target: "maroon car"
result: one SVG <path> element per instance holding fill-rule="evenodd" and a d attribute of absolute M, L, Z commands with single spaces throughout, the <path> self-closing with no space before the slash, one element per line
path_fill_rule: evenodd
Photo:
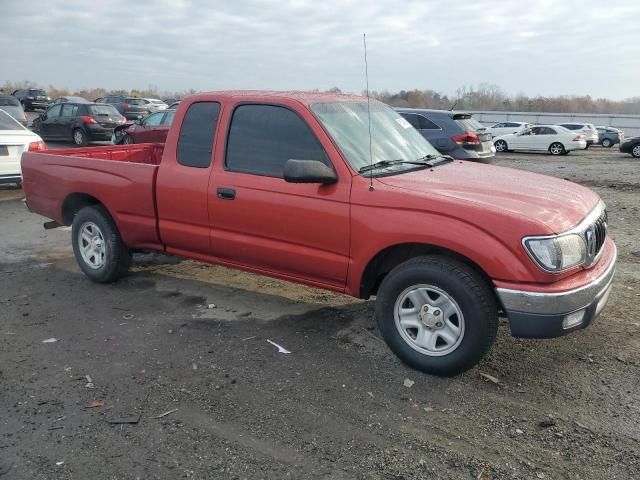
<path fill-rule="evenodd" d="M 112 140 L 114 144 L 154 143 L 164 143 L 175 114 L 175 109 L 167 110 L 154 113 L 135 123 L 124 125 L 115 129 L 113 135 Z"/>

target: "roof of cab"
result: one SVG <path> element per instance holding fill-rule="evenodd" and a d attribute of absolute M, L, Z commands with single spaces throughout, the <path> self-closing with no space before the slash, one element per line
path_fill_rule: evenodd
<path fill-rule="evenodd" d="M 366 101 L 366 97 L 357 95 L 329 92 L 288 91 L 239 90 L 231 90 L 229 91 L 220 91 L 204 92 L 191 95 L 182 100 L 192 99 L 197 100 L 205 100 L 215 96 L 219 99 L 227 99 L 247 97 L 253 99 L 262 99 L 266 100 L 281 99 L 291 99 L 296 100 L 305 105 L 310 105 L 315 103 L 334 102 L 341 102 Z M 374 98 L 370 101 L 376 101 Z"/>

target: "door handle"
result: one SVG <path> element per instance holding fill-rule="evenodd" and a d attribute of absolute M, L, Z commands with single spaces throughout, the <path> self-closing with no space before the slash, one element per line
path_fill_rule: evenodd
<path fill-rule="evenodd" d="M 217 197 L 221 199 L 230 200 L 236 199 L 235 198 L 236 193 L 235 189 L 223 187 L 219 187 L 218 189 L 217 187 Z"/>

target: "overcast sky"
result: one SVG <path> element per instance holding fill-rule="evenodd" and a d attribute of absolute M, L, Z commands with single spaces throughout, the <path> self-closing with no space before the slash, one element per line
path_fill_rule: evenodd
<path fill-rule="evenodd" d="M 0 0 L 0 80 L 30 80 L 43 85 L 66 87 L 144 88 L 155 84 L 160 90 L 275 89 L 326 89 L 337 86 L 346 91 L 359 93 L 365 87 L 362 34 L 367 33 L 370 83 L 371 90 L 430 89 L 451 94 L 460 86 L 484 82 L 498 85 L 511 95 L 520 92 L 531 95 L 587 94 L 618 99 L 640 95 L 640 0 L 615 1 L 573 0 L 459 0 L 433 1 L 371 0 L 367 1 L 329 0 L 266 1 L 254 0 L 211 1 L 203 0 L 21 0 Z"/>

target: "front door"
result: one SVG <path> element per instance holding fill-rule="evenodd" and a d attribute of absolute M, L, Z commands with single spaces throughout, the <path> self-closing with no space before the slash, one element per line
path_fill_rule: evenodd
<path fill-rule="evenodd" d="M 62 104 L 57 104 L 50 108 L 46 111 L 41 119 L 40 125 L 42 136 L 45 138 L 50 138 L 52 139 L 59 138 L 59 124 L 62 106 Z"/>
<path fill-rule="evenodd" d="M 333 145 L 312 115 L 303 108 L 296 112 L 297 104 L 271 104 L 251 103 L 225 109 L 223 125 L 230 123 L 226 142 L 217 142 L 216 160 L 209 190 L 209 214 L 211 229 L 211 251 L 212 255 L 237 265 L 337 289 L 344 288 L 348 268 L 350 227 L 349 204 L 351 175 L 343 164 L 333 165 L 329 159 L 338 155 Z M 336 171 L 339 180 L 333 185 L 288 183 L 283 178 L 284 164 L 290 159 L 322 161 Z"/>
<path fill-rule="evenodd" d="M 78 113 L 78 105 L 65 103 L 62 107 L 61 115 L 55 127 L 57 138 L 73 139 L 73 128 L 76 122 L 76 118 Z"/>

